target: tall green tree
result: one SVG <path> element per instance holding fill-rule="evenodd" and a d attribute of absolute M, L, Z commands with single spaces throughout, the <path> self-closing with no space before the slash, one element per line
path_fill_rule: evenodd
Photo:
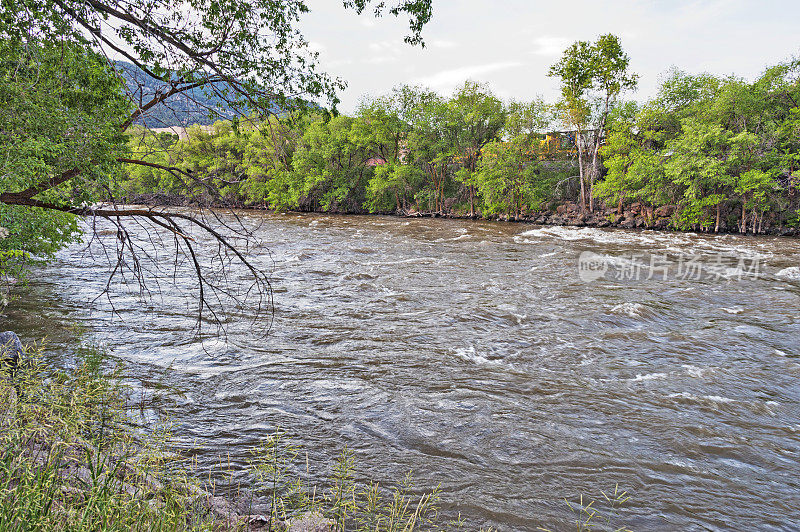
<path fill-rule="evenodd" d="M 427 208 L 439 212 L 443 212 L 446 192 L 452 177 L 450 171 L 454 156 L 453 146 L 449 134 L 449 110 L 445 99 L 428 90 L 415 87 L 403 87 L 395 93 L 402 111 L 401 116 L 408 121 L 410 128 L 405 144 L 408 151 L 406 162 L 417 166 L 425 177 L 423 181 L 424 187 L 416 194 L 417 204 L 427 203 Z"/>
<path fill-rule="evenodd" d="M 560 61 L 551 67 L 548 75 L 561 79 L 562 100 L 560 104 L 564 123 L 575 131 L 581 186 L 581 207 L 594 211 L 594 184 L 599 175 L 599 153 L 603 140 L 607 134 L 608 116 L 623 92 L 636 88 L 638 76 L 629 72 L 630 58 L 623 50 L 619 38 L 611 34 L 601 35 L 594 43 L 579 40 L 565 51 Z"/>
<path fill-rule="evenodd" d="M 475 216 L 475 173 L 485 145 L 497 139 L 506 121 L 507 114 L 504 104 L 494 96 L 488 86 L 467 80 L 455 93 L 447 103 L 447 133 L 456 160 L 461 168 L 455 176 L 468 188 L 470 216 Z"/>
<path fill-rule="evenodd" d="M 551 196 L 553 189 L 552 172 L 547 171 L 541 163 L 545 146 L 540 133 L 550 125 L 549 107 L 540 100 L 527 103 L 511 102 L 505 109 L 505 121 L 501 135 L 503 139 L 496 139 L 485 146 L 473 178 L 483 199 L 484 211 L 489 214 L 504 213 L 508 217 L 520 216 L 526 209 L 537 209 Z"/>
<path fill-rule="evenodd" d="M 401 109 L 396 94 L 373 99 L 365 99 L 358 108 L 352 134 L 353 141 L 364 148 L 369 157 L 369 164 L 374 168 L 367 186 L 366 201 L 365 206 L 372 212 L 394 210 L 399 213 L 406 209 L 413 198 L 414 189 L 419 183 L 421 176 L 415 167 L 404 164 L 407 153 L 407 140 L 411 126 L 401 118 Z"/>

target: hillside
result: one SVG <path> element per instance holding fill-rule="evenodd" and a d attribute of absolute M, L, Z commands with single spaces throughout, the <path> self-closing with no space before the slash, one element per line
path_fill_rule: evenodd
<path fill-rule="evenodd" d="M 145 125 L 151 128 L 184 127 L 194 124 L 207 125 L 221 119 L 232 118 L 237 114 L 227 104 L 224 100 L 214 95 L 212 90 L 195 89 L 171 97 L 148 111 L 144 116 L 137 120 L 137 124 Z M 121 69 L 134 100 L 146 102 L 153 98 L 159 88 L 163 88 L 163 84 L 156 81 L 129 62 L 117 61 L 116 66 Z M 220 84 L 219 89 L 225 87 Z"/>

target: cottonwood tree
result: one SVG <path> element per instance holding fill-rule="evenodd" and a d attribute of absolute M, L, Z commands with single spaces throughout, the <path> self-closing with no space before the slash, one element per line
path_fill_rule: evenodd
<path fill-rule="evenodd" d="M 146 123 L 157 108 L 173 105 L 177 96 L 204 104 L 201 94 L 223 104 L 206 110 L 222 117 L 223 108 L 258 120 L 303 100 L 321 100 L 336 108 L 336 92 L 346 84 L 320 71 L 317 54 L 313 52 L 297 26 L 308 7 L 301 0 L 199 0 L 178 6 L 167 0 L 0 0 L 0 41 L 4 49 L 0 78 L 2 154 L 0 181 L 0 216 L 10 235 L 0 241 L 6 258 L 12 245 L 25 256 L 44 255 L 77 238 L 76 216 L 107 219 L 117 228 L 117 248 L 112 266 L 112 277 L 127 268 L 142 282 L 143 270 L 138 260 L 144 250 L 137 248 L 125 226 L 125 220 L 149 224 L 173 238 L 177 252 L 186 254 L 195 269 L 199 283 L 198 323 L 202 323 L 204 312 L 215 314 L 211 293 L 220 301 L 232 298 L 237 306 L 256 293 L 255 315 L 270 309 L 268 277 L 246 257 L 246 244 L 253 236 L 240 222 L 231 223 L 211 210 L 206 215 L 157 209 L 131 208 L 113 203 L 98 206 L 98 200 L 109 198 L 110 180 L 128 164 L 166 171 L 176 179 L 208 189 L 213 186 L 209 178 L 178 167 L 165 158 L 162 164 L 132 158 L 126 142 L 136 123 Z M 398 0 L 390 4 L 368 0 L 344 0 L 343 9 L 409 17 L 409 44 L 422 44 L 421 29 L 431 16 L 431 0 Z M 214 256 L 221 266 L 237 260 L 252 275 L 254 285 L 233 295 L 223 276 L 206 274 L 190 230 L 203 231 L 219 244 Z M 116 59 L 127 61 L 145 83 L 132 84 L 123 80 Z M 55 229 L 51 232 L 25 229 L 25 221 L 33 219 Z M 36 240 L 49 240 L 49 246 L 37 244 Z"/>
<path fill-rule="evenodd" d="M 565 51 L 560 61 L 551 67 L 548 76 L 560 78 L 562 97 L 560 104 L 564 124 L 575 131 L 581 186 L 580 202 L 583 210 L 594 210 L 594 184 L 599 176 L 600 167 L 599 160 L 600 147 L 606 134 L 609 113 L 617 103 L 622 93 L 636 88 L 638 76 L 629 72 L 630 58 L 623 50 L 619 38 L 611 34 L 601 35 L 594 43 L 579 40 Z"/>
<path fill-rule="evenodd" d="M 364 146 L 373 162 L 374 168 L 366 187 L 366 200 L 363 206 L 371 212 L 386 212 L 392 210 L 397 213 L 406 212 L 413 200 L 413 193 L 423 178 L 417 166 L 403 164 L 408 152 L 406 140 L 410 130 L 410 125 L 402 119 L 399 102 L 391 95 L 381 97 L 364 99 L 359 106 L 353 128 L 353 141 L 360 146 Z"/>
<path fill-rule="evenodd" d="M 771 222 L 794 224 L 798 220 L 795 216 L 798 192 L 797 164 L 798 142 L 796 117 L 800 102 L 800 61 L 794 60 L 768 68 L 761 77 L 752 82 L 732 77 L 720 78 L 707 74 L 693 75 L 674 70 L 663 80 L 657 97 L 638 108 L 628 105 L 619 107 L 613 112 L 607 144 L 602 147 L 608 174 L 596 189 L 601 196 L 620 201 L 634 199 L 652 207 L 667 206 L 678 208 L 672 223 L 679 227 L 718 231 L 737 229 L 742 232 L 761 232 L 765 217 L 772 217 Z"/>

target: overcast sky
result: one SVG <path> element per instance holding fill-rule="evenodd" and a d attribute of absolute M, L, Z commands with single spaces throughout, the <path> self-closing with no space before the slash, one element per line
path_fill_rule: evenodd
<path fill-rule="evenodd" d="M 402 83 L 424 84 L 446 95 L 466 79 L 488 82 L 499 97 L 527 100 L 539 94 L 552 101 L 557 97 L 557 81 L 546 77 L 547 69 L 574 40 L 592 40 L 602 33 L 618 34 L 632 61 L 632 70 L 640 75 L 640 87 L 634 98 L 642 100 L 654 95 L 660 76 L 673 65 L 685 71 L 754 77 L 770 65 L 800 54 L 800 1 L 715 0 L 701 1 L 665 0 L 540 1 L 536 0 L 433 0 L 434 17 L 424 30 L 425 49 L 404 44 L 408 21 L 389 16 L 379 19 L 354 14 L 341 8 L 341 0 L 308 0 L 312 13 L 303 18 L 302 31 L 321 56 L 321 64 L 326 71 L 347 81 L 350 87 L 340 95 L 342 112 L 353 112 L 362 94 L 379 95 Z"/>

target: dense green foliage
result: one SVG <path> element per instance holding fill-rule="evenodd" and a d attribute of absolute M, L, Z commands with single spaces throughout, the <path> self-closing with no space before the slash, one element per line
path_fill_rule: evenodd
<path fill-rule="evenodd" d="M 117 124 L 130 112 L 130 104 L 123 96 L 120 83 L 102 57 L 81 47 L 62 43 L 7 41 L 0 41 L 0 182 L 0 190 L 34 190 L 42 181 L 52 186 L 43 187 L 37 199 L 62 208 L 99 200 L 118 167 L 115 159 L 128 149 Z M 77 219 L 73 215 L 55 210 L 33 209 L 24 206 L 0 203 L 0 226 L 3 230 L 0 240 L 0 275 L 18 274 L 23 263 L 51 257 L 62 245 L 74 241 L 78 235 Z M 59 176 L 72 171 L 76 175 L 70 183 L 59 183 Z"/>
<path fill-rule="evenodd" d="M 428 211 L 474 213 L 479 209 L 486 213 L 517 215 L 534 210 L 552 197 L 552 182 L 565 173 L 548 165 L 548 155 L 541 133 L 550 123 L 549 108 L 542 102 L 504 104 L 485 86 L 468 81 L 448 99 L 417 87 L 400 87 L 386 97 L 364 100 L 354 116 L 330 116 L 295 113 L 261 122 L 217 122 L 209 132 L 199 127 L 189 128 L 186 139 L 177 141 L 166 160 L 166 152 L 155 149 L 157 145 L 175 141 L 142 130 L 130 142 L 136 154 L 158 164 L 174 166 L 193 175 L 206 176 L 208 187 L 155 168 L 135 169 L 114 190 L 119 197 L 154 192 L 197 196 L 208 192 L 213 200 L 269 206 L 276 209 L 317 210 L 332 212 L 379 212 Z"/>
<path fill-rule="evenodd" d="M 695 76 L 675 71 L 664 81 L 657 97 L 638 108 L 632 104 L 618 109 L 614 117 L 603 152 L 608 173 L 604 181 L 598 185 L 598 195 L 616 201 L 634 200 L 653 207 L 672 205 L 678 206 L 675 222 L 677 227 L 760 232 L 766 216 L 779 225 L 797 223 L 800 139 L 800 61 L 773 66 L 752 83 L 736 78 L 717 78 L 707 75 Z"/>

